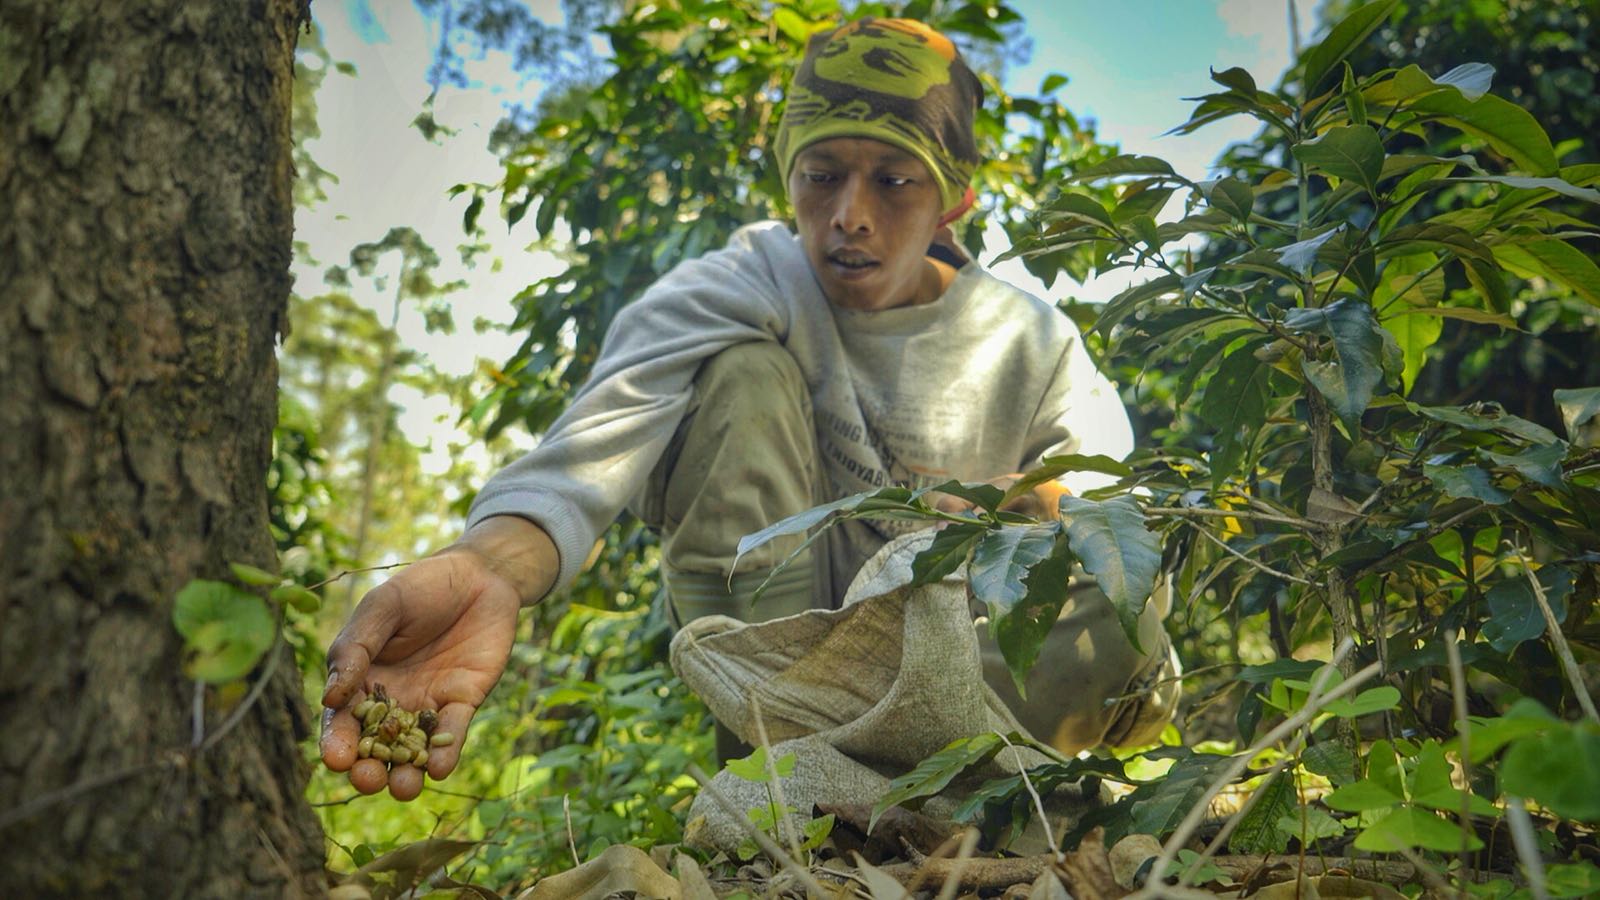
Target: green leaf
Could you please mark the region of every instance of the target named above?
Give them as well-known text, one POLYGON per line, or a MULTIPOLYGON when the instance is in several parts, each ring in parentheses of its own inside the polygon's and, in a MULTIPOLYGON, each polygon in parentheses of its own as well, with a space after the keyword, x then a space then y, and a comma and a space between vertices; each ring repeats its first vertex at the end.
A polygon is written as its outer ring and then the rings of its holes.
POLYGON ((1507 751, 1500 768, 1500 787, 1505 793, 1532 799, 1560 815, 1592 824, 1600 823, 1600 728, 1589 722, 1566 723, 1543 734, 1518 740, 1507 751))
POLYGON ((1547 445, 1535 447, 1518 454, 1503 454, 1490 451, 1480 451, 1481 455, 1494 464, 1512 469, 1527 479, 1551 488, 1562 488, 1565 483, 1562 466, 1567 450, 1567 446, 1559 442, 1547 445))
MULTIPOLYGON (((1525 575, 1519 573, 1496 584, 1484 595, 1489 617, 1482 624, 1482 634, 1497 651, 1508 653, 1522 642, 1536 638, 1544 633, 1547 626, 1532 587, 1525 575)), ((1558 624, 1565 620, 1567 610, 1566 599, 1573 589, 1574 577, 1570 569, 1556 565, 1546 565, 1539 570, 1537 577, 1558 624)))
POLYGON ((1210 77, 1216 83, 1252 98, 1259 92, 1256 83, 1248 71, 1240 67, 1232 67, 1219 73, 1214 69, 1210 69, 1210 77))
POLYGON ((781 536, 805 533, 834 514, 853 511, 869 499, 892 497, 902 500, 908 499, 911 493, 902 488, 886 488, 879 490, 859 493, 816 507, 786 518, 740 540, 736 551, 735 566, 740 556, 781 536))
POLYGON ((314 613, 320 608, 322 599, 318 594, 298 584, 284 584, 273 589, 269 594, 269 600, 277 604, 290 606, 302 613, 314 613))
POLYGON ((185 639, 186 659, 184 669, 187 677, 208 683, 222 683, 238 679, 249 673, 273 644, 277 633, 277 623, 266 603, 259 597, 228 583, 196 579, 184 586, 175 597, 173 619, 176 629, 185 639))
POLYGON ((1403 394, 1409 394, 1416 377, 1426 360, 1427 350, 1435 344, 1443 330, 1442 318, 1435 316, 1401 315, 1389 319, 1384 326, 1394 337, 1402 351, 1404 362, 1401 378, 1403 394))
POLYGON ((1301 68, 1305 97, 1315 96, 1320 83, 1386 19, 1399 4, 1399 0, 1378 0, 1355 9, 1331 29, 1327 37, 1303 53, 1301 68))
POLYGON ((1008 615, 1022 600, 1027 592, 1023 579, 1027 572, 1051 554, 1061 527, 1055 523, 1037 525, 1007 526, 985 532, 973 553, 968 577, 973 596, 988 607, 991 617, 1008 615))
POLYGON ((1138 649, 1138 622, 1153 589, 1159 571, 1161 550, 1159 538, 1147 528, 1143 511, 1133 498, 1121 495, 1100 502, 1067 495, 1062 501, 1063 516, 1066 521, 1070 549, 1107 595, 1131 643, 1138 649))
POLYGON ((1197 755, 1178 760, 1163 780, 1157 783, 1151 795, 1132 804, 1130 812, 1133 823, 1133 833, 1151 834, 1160 837, 1173 830, 1204 796, 1217 771, 1229 762, 1229 758, 1204 755, 1197 755))
POLYGON ((1044 95, 1050 95, 1067 84, 1069 80, 1067 76, 1059 73, 1052 73, 1045 78, 1041 84, 1040 93, 1044 95))
POLYGON ((1303 142, 1293 147, 1293 155, 1302 163, 1324 174, 1357 183, 1372 197, 1378 197, 1377 185, 1383 169, 1384 153, 1382 142, 1376 130, 1368 125, 1354 125, 1333 128, 1313 140, 1303 142))
POLYGON ((1561 725, 1561 721, 1532 698, 1520 698, 1503 715, 1490 717, 1472 717, 1471 744, 1471 761, 1475 764, 1481 763, 1496 754, 1500 749, 1513 741, 1529 735, 1543 733, 1561 725))
POLYGON ((1566 286, 1592 305, 1600 306, 1600 269, 1590 257, 1564 241, 1556 239, 1545 239, 1516 244, 1506 243, 1497 245, 1492 249, 1498 262, 1520 273, 1548 279, 1566 286))
POLYGON ((1057 479, 1062 475, 1074 472, 1094 472, 1124 478, 1132 475, 1133 471, 1129 466, 1110 457, 1098 454, 1065 454, 1043 457, 1039 466, 1031 470, 1007 489, 996 508, 1002 508, 1026 494, 1039 485, 1057 479))
POLYGON ((1560 438, 1544 427, 1506 412, 1497 405, 1492 403, 1478 404, 1476 409, 1460 407, 1427 407, 1408 402, 1407 407, 1415 414, 1471 431, 1500 431, 1540 445, 1558 442, 1560 438))
POLYGON ((1340 837, 1346 833, 1347 829, 1339 820, 1320 808, 1316 807, 1304 807, 1296 811, 1296 815, 1280 819, 1278 827, 1301 840, 1301 844, 1309 844, 1315 840, 1340 837))
MULTIPOLYGON (((1395 852, 1417 848, 1441 851, 1457 851, 1463 846, 1463 832, 1461 828, 1429 811, 1407 805, 1398 808, 1369 825, 1354 841, 1356 848, 1373 852, 1395 852)), ((1470 849, 1480 849, 1483 843, 1468 831, 1466 846, 1470 849)))
POLYGON ((1357 769, 1355 757, 1347 747, 1336 741, 1325 741, 1306 748, 1301 754, 1301 762, 1307 771, 1326 777, 1336 785, 1346 785, 1355 781, 1357 769))
POLYGON ((1063 193, 1046 207, 1046 221, 1063 219, 1082 222, 1103 227, 1112 234, 1118 234, 1117 229, 1109 211, 1097 200, 1087 195, 1075 193, 1063 193))
POLYGON ((1399 317, 1423 316, 1441 318, 1448 318, 1480 324, 1490 324, 1506 329, 1517 330, 1518 326, 1515 320, 1503 313, 1464 307, 1429 307, 1402 310, 1385 320, 1390 322, 1399 317))
POLYGON ((829 837, 835 825, 836 819, 835 814, 829 814, 807 821, 802 829, 804 839, 801 846, 802 850, 816 849, 829 837))
POLYGON ((1420 250, 1441 249, 1463 259, 1474 259, 1484 262, 1493 262, 1493 253, 1468 231, 1458 226, 1436 222, 1423 222, 1396 228, 1383 238, 1377 249, 1377 258, 1384 259, 1399 256, 1414 256, 1420 250))
POLYGON ((812 32, 811 24, 793 10, 779 5, 773 10, 772 17, 773 23, 788 39, 804 47, 812 32))
POLYGON ((1348 697, 1339 699, 1326 704, 1324 710, 1340 718, 1355 718, 1377 712, 1396 708, 1399 704, 1400 694, 1399 690, 1391 686, 1385 685, 1364 691, 1352 698, 1348 697))
POLYGON ((1329 336, 1333 339, 1334 360, 1322 361, 1308 358, 1302 361, 1302 370, 1310 382, 1329 402, 1352 434, 1358 433, 1361 418, 1383 377, 1383 330, 1377 321, 1370 306, 1356 298, 1344 298, 1326 307, 1293 309, 1285 316, 1284 324, 1293 330, 1329 336))
POLYGON ((1213 183, 1205 194, 1211 205, 1221 210, 1239 222, 1247 222, 1254 203, 1254 195, 1249 185, 1242 181, 1234 178, 1225 178, 1213 183))
POLYGON ((883 813, 895 806, 937 794, 946 788, 956 777, 969 768, 987 761, 1004 745, 1000 735, 993 732, 986 733, 956 740, 920 763, 911 771, 891 781, 885 794, 874 804, 869 821, 869 833, 883 813))
POLYGON ((1558 164, 1548 136, 1531 114, 1518 105, 1493 95, 1485 95, 1470 101, 1457 91, 1445 90, 1414 99, 1409 107, 1413 111, 1430 115, 1442 123, 1484 140, 1496 151, 1511 159, 1519 167, 1536 176, 1546 177, 1558 174, 1558 164))
POLYGON ((1324 798, 1324 802, 1331 808, 1348 812, 1358 812, 1391 807, 1403 802, 1403 797, 1369 780, 1362 780, 1337 788, 1324 798))
POLYGON ((1459 499, 1473 499, 1496 505, 1504 504, 1511 499, 1511 495, 1493 484, 1491 473, 1475 465, 1459 466, 1424 464, 1424 474, 1441 491, 1448 496, 1459 499))
MULTIPOLYGON (((756 747, 750 755, 741 759, 729 760, 724 767, 730 773, 746 781, 757 783, 767 783, 771 781, 771 773, 769 772, 767 747, 756 747)), ((771 768, 775 771, 778 777, 785 778, 792 776, 796 766, 796 756, 791 752, 773 761, 771 768)))
POLYGON ((1592 446, 1595 441, 1583 441, 1589 425, 1600 417, 1600 386, 1587 388, 1561 389, 1553 391, 1553 397, 1561 413, 1565 429, 1570 439, 1581 446, 1592 446))
POLYGON ((1197 413, 1202 420, 1217 430, 1217 446, 1211 457, 1212 483, 1219 486, 1238 469, 1265 418, 1272 393, 1272 367, 1257 358, 1254 351, 1268 339, 1263 337, 1242 344, 1225 357, 1208 384, 1197 413))
POLYGON ((1592 188, 1576 186, 1561 178, 1549 177, 1477 175, 1441 179, 1446 182, 1469 182, 1501 184, 1520 189, 1548 190, 1567 197, 1591 203, 1600 204, 1600 192, 1592 188))
POLYGON ((912 586, 923 585, 938 582, 958 569, 967 559, 969 551, 988 530, 980 523, 951 525, 937 532, 929 546, 917 554, 912 563, 912 586))
POLYGON ((228 565, 234 576, 240 583, 250 586, 277 586, 284 580, 280 577, 255 566, 231 561, 228 565))
POLYGON ((1257 855, 1285 852, 1294 833, 1279 828, 1279 820, 1288 818, 1293 822, 1299 803, 1288 774, 1280 771, 1256 789, 1254 804, 1239 821, 1227 844, 1231 853, 1257 855))
POLYGON ((1168 162, 1157 157, 1127 154, 1119 155, 1075 171, 1067 178, 1069 182, 1082 181, 1121 176, 1172 176, 1176 174, 1168 162))
POLYGON ((1264 251, 1276 256, 1277 260, 1294 273, 1303 277, 1309 273, 1318 256, 1319 250, 1340 232, 1340 228, 1335 227, 1313 237, 1270 250, 1264 251))
POLYGON ((1565 898, 1592 897, 1600 895, 1600 867, 1588 862, 1569 864, 1553 864, 1548 867, 1545 874, 1545 888, 1551 898, 1565 898))
POLYGON ((1024 578, 1025 593, 1019 602, 1004 614, 996 615, 991 610, 991 631, 1020 696, 1026 697, 1026 676, 1037 660, 1044 642, 1050 634, 1068 597, 1069 580, 1075 560, 1069 549, 1066 535, 1058 529, 1048 556, 1028 570, 1024 578))
POLYGON ((1488 817, 1499 816, 1499 810, 1483 798, 1455 786, 1452 777, 1452 767, 1438 741, 1425 741, 1419 751, 1416 764, 1409 779, 1411 801, 1420 806, 1451 813, 1460 812, 1466 799, 1471 813, 1488 817))

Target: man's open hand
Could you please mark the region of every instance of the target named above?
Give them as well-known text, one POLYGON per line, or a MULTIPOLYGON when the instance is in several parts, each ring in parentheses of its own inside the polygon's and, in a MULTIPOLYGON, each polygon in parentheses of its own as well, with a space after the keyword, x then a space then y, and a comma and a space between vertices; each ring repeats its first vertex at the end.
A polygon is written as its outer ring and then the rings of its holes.
POLYGON ((416 563, 366 595, 328 650, 329 678, 323 698, 321 749, 324 763, 334 771, 349 771, 352 784, 363 793, 375 793, 387 785, 394 798, 407 801, 420 794, 424 773, 412 764, 388 769, 377 759, 356 760, 361 727, 349 710, 378 682, 407 710, 436 709, 439 731, 457 735, 455 743, 430 750, 426 768, 433 779, 442 779, 455 768, 470 720, 502 673, 514 638, 520 596, 509 580, 493 572, 482 557, 473 551, 452 548, 416 563))

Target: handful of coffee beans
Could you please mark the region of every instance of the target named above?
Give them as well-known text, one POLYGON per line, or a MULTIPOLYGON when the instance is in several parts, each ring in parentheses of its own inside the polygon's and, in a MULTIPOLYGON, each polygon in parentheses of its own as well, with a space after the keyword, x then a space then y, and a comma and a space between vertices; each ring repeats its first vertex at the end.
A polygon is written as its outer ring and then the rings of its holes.
POLYGON ((433 710, 412 711, 404 709, 389 697, 382 683, 374 685, 369 695, 353 708, 352 713, 363 727, 357 747, 357 756, 361 759, 372 758, 391 765, 427 766, 429 748, 449 746, 456 739, 451 732, 435 732, 439 720, 433 710))

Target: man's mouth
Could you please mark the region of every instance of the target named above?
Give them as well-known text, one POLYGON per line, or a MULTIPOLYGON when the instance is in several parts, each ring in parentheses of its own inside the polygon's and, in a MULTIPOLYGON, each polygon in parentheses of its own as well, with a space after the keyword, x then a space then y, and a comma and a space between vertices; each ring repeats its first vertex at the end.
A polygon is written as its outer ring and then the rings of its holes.
POLYGON ((866 254, 845 249, 831 251, 827 256, 828 261, 848 270, 864 270, 877 266, 878 262, 866 254))

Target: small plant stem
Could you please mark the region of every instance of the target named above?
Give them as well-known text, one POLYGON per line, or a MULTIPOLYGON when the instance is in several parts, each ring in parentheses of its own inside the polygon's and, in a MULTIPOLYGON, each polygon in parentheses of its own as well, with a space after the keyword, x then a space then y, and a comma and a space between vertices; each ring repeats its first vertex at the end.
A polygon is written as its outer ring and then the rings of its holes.
POLYGON ((759 699, 753 696, 750 700, 760 746, 766 750, 765 759, 768 778, 769 802, 772 802, 776 814, 774 827, 781 830, 784 837, 788 842, 795 859, 801 859, 803 855, 800 841, 793 824, 786 812, 788 808, 765 726, 759 699), (771 798, 772 793, 776 794, 775 803, 771 798))
POLYGON ((1059 848, 1054 837, 1052 829, 1041 798, 1031 780, 1019 749, 1001 732, 995 731, 995 733, 1007 747, 1012 749, 1023 784, 1032 799, 1047 841, 1058 863, 1065 860, 1065 855, 1059 848))
POLYGON ((192 720, 191 733, 191 747, 196 748, 200 746, 205 736, 204 726, 205 694, 205 685, 201 680, 195 680, 194 687, 191 716, 192 720))
POLYGON ((1178 518, 1234 518, 1242 520, 1266 522, 1285 525, 1302 530, 1316 530, 1320 526, 1309 520, 1297 517, 1277 515, 1247 510, 1229 510, 1195 507, 1146 507, 1145 512, 1150 515, 1163 515, 1178 518))
POLYGON ((1450 886, 1428 861, 1423 859, 1409 848, 1402 847, 1397 851, 1412 864, 1418 874, 1441 896, 1448 896, 1452 893, 1456 893, 1460 896, 1466 896, 1464 887, 1453 891, 1450 886))
POLYGON ((1549 900, 1542 861, 1539 855, 1534 828, 1523 799, 1518 796, 1506 796, 1506 815, 1515 850, 1522 865, 1531 890, 1536 900, 1549 900))
POLYGON ((1516 550, 1517 558, 1532 588, 1536 602, 1543 616, 1552 642, 1580 706, 1584 713, 1591 721, 1600 722, 1600 717, 1583 681, 1581 673, 1566 637, 1562 632, 1542 586, 1535 575, 1528 559, 1521 551, 1516 550))
POLYGON ((1308 586, 1315 586, 1310 581, 1275 569, 1237 550, 1191 521, 1189 525, 1199 534, 1223 550, 1262 572, 1280 579, 1308 586))
POLYGON ((1458 891, 1460 897, 1465 900, 1467 893, 1465 886, 1471 875, 1471 863, 1470 842, 1472 837, 1471 824, 1471 734, 1468 712, 1466 679, 1458 644, 1460 637, 1460 631, 1453 629, 1444 642, 1451 678, 1457 730, 1460 739, 1459 760, 1462 767, 1464 788, 1462 795, 1461 815, 1460 880, 1458 891))
POLYGON ((1403 289, 1399 291, 1381 308, 1375 311, 1380 315, 1396 302, 1402 299, 1409 291, 1417 286, 1428 276, 1439 269, 1448 260, 1453 257, 1446 255, 1414 277, 1403 289))
POLYGON ((576 849, 574 831, 570 811, 570 795, 563 792, 563 810, 567 840, 574 867, 581 865, 582 861, 576 849))
POLYGON ((687 772, 698 782, 702 789, 723 812, 739 824, 764 852, 776 860, 799 880, 812 895, 825 898, 831 896, 808 870, 802 866, 767 835, 753 825, 732 802, 711 784, 711 779, 697 764, 691 763, 687 766, 687 772))
MULTIPOLYGON (((1308 404, 1313 487, 1333 493, 1333 412, 1320 392, 1313 387, 1306 392, 1308 404)), ((1326 600, 1330 614, 1334 646, 1343 646, 1346 641, 1356 642, 1357 632, 1348 576, 1336 567, 1327 572, 1324 582, 1326 600)), ((1338 527, 1311 531, 1310 538, 1324 559, 1344 547, 1344 531, 1338 527)), ((1338 737, 1354 755, 1357 749, 1353 724, 1341 719, 1338 725, 1338 737)), ((1341 673, 1348 677, 1354 670, 1354 657, 1345 657, 1340 666, 1341 673)))
POLYGON ((1364 566, 1354 574, 1354 578, 1358 580, 1369 572, 1375 571, 1414 548, 1450 530, 1461 523, 1479 514, 1488 508, 1488 504, 1478 504, 1432 527, 1428 531, 1409 540, 1393 548, 1375 561, 1364 566))

